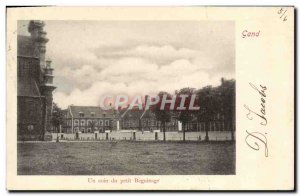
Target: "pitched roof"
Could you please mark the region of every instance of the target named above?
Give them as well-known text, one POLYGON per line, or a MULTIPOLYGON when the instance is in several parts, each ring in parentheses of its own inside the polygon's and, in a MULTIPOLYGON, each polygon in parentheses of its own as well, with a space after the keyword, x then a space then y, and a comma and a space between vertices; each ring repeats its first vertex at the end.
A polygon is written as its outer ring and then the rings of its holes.
POLYGON ((145 110, 141 117, 142 118, 153 118, 154 117, 155 119, 155 115, 153 111, 149 109, 147 110, 145 110))
POLYGON ((34 43, 31 38, 32 37, 22 35, 18 35, 17 39, 17 56, 18 56, 35 57, 34 53, 35 49, 34 43))
POLYGON ((77 106, 71 105, 69 108, 74 118, 113 118, 115 117, 115 114, 113 110, 104 110, 99 107, 95 106, 77 106), (82 117, 80 116, 80 113, 82 113, 85 115, 82 117))
POLYGON ((130 107, 126 108, 125 108, 120 111, 120 117, 123 119, 133 119, 131 118, 138 119, 143 118, 145 113, 148 113, 149 110, 145 111, 144 109, 142 110, 141 110, 137 107, 135 107, 131 109, 128 108, 130 107))
POLYGON ((36 82, 33 78, 29 78, 19 77, 18 79, 17 92, 17 96, 25 96, 36 97, 40 97, 40 94, 39 89, 36 82))

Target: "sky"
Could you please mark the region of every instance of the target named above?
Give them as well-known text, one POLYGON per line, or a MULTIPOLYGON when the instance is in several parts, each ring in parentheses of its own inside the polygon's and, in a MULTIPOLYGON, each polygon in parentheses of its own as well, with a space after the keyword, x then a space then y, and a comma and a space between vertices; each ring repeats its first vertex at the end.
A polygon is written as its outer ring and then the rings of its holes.
MULTIPOLYGON (((235 78, 235 35, 234 22, 230 21, 74 21, 46 21, 44 29, 47 33, 47 56, 51 59, 54 70, 54 83, 57 87, 53 94, 54 102, 64 109, 69 105, 99 106, 100 97, 107 94, 115 95, 120 94, 125 94, 130 96, 139 95, 155 94, 161 91, 172 93, 185 87, 190 87, 198 89, 208 85, 218 86, 222 77, 229 79, 235 78)), ((27 29, 29 21, 18 21, 18 34, 29 35, 27 29)))

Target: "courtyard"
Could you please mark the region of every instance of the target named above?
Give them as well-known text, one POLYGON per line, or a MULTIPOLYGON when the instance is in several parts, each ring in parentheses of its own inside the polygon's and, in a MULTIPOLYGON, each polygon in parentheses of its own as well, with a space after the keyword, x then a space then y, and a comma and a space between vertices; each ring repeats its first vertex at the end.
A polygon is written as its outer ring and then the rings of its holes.
POLYGON ((191 142, 170 141, 166 142, 156 141, 101 141, 99 142, 58 142, 22 143, 18 143, 18 175, 221 175, 235 175, 235 142, 226 141, 204 142, 191 142))

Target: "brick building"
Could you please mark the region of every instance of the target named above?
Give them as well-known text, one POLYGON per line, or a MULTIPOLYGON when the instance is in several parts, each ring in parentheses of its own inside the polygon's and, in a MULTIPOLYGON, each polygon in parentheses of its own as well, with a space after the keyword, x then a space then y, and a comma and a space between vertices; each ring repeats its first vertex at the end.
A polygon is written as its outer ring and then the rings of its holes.
POLYGON ((68 108, 65 112, 65 122, 63 126, 63 132, 68 133, 74 133, 78 132, 85 133, 92 133, 95 131, 103 132, 106 130, 116 130, 117 123, 116 118, 117 115, 115 111, 111 110, 103 110, 99 107, 93 106, 76 106, 72 105, 68 107, 68 108))
POLYGON ((30 21, 28 29, 30 36, 18 35, 17 40, 17 122, 18 140, 43 140, 45 132, 51 127, 52 103, 52 91, 56 88, 53 84, 53 68, 51 68, 51 61, 46 59, 46 44, 48 40, 46 37, 46 33, 43 29, 45 24, 41 21, 30 21))

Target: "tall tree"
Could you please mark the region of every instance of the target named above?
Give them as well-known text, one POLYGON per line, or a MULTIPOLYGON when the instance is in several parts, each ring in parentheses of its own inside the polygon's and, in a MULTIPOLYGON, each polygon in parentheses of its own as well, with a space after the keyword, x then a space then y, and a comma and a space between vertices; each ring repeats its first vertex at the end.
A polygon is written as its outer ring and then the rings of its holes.
POLYGON ((52 117, 51 119, 52 125, 55 129, 58 135, 58 133, 60 125, 62 125, 64 120, 63 112, 61 108, 60 109, 56 103, 53 103, 52 117))
POLYGON ((168 104, 167 103, 163 109, 161 109, 162 100, 163 96, 166 96, 168 100, 171 99, 171 95, 169 93, 165 92, 159 92, 158 96, 159 98, 159 102, 155 105, 150 108, 151 109, 153 110, 157 121, 160 121, 160 123, 163 129, 163 140, 166 141, 166 133, 165 135, 166 127, 166 123, 171 121, 171 116, 170 105, 168 104))
POLYGON ((222 82, 221 86, 218 87, 218 91, 220 92, 220 104, 221 104, 220 108, 223 109, 219 112, 223 115, 224 115, 226 121, 229 122, 232 126, 229 127, 231 132, 231 139, 234 140, 235 124, 235 106, 236 108, 235 99, 235 94, 236 96, 235 89, 235 80, 226 80, 222 78, 221 81, 222 82))
MULTIPOLYGON (((189 106, 191 101, 192 96, 195 92, 195 90, 196 89, 187 87, 180 90, 175 93, 176 95, 176 102, 175 107, 177 111, 178 115, 178 119, 182 124, 183 137, 183 141, 185 141, 185 135, 187 128, 188 123, 192 121, 194 117, 195 112, 197 112, 197 110, 190 110, 189 106), (184 109, 180 109, 179 111, 178 107, 179 107, 181 103, 185 103, 182 105, 186 108, 184 109), (183 96, 187 96, 184 99, 183 101, 183 96)), ((195 103, 199 102, 196 99, 195 103)))
POLYGON ((209 123, 211 120, 212 122, 214 117, 217 113, 219 108, 220 101, 218 100, 219 94, 218 90, 217 90, 211 86, 207 86, 203 88, 199 90, 198 90, 197 94, 198 94, 200 109, 198 113, 198 120, 204 121, 205 123, 205 130, 206 134, 205 137, 205 141, 208 141, 209 139, 208 133, 209 123))

